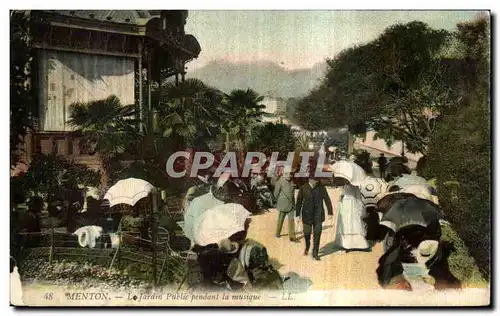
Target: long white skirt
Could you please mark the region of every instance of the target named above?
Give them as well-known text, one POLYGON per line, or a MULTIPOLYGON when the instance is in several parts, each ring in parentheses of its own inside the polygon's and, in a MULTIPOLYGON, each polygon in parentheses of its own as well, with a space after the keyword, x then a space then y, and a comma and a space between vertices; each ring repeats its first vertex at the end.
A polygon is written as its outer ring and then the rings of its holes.
POLYGON ((366 249, 370 248, 370 245, 366 239, 366 225, 362 219, 365 215, 365 211, 361 199, 346 194, 339 205, 336 231, 335 244, 344 249, 350 250, 351 249, 366 249))

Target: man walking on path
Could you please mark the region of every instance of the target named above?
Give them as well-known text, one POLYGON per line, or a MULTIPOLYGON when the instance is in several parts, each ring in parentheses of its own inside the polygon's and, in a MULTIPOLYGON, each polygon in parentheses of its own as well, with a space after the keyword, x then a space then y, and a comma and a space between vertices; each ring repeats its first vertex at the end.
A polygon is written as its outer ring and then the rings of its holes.
POLYGON ((289 216, 288 217, 288 225, 289 237, 290 241, 294 242, 296 241, 295 234, 294 216, 293 211, 295 206, 294 185, 292 181, 292 174, 285 174, 276 182, 274 192, 274 196, 277 201, 276 207, 279 212, 276 234, 276 238, 280 238, 281 232, 285 217, 289 216))
POLYGON ((383 153, 381 153, 379 158, 378 159, 378 165, 380 174, 380 178, 384 179, 385 177, 385 173, 387 165, 387 160, 383 153))
POLYGON ((302 216, 304 237, 306 246, 304 253, 304 256, 308 254, 310 247, 310 242, 311 232, 314 232, 313 245, 313 259, 320 261, 319 252, 320 239, 322 231, 322 224, 325 220, 325 215, 323 203, 325 202, 329 217, 333 217, 333 212, 331 200, 324 185, 321 184, 311 176, 308 183, 304 184, 299 190, 297 198, 296 209, 296 216, 298 217, 302 216))

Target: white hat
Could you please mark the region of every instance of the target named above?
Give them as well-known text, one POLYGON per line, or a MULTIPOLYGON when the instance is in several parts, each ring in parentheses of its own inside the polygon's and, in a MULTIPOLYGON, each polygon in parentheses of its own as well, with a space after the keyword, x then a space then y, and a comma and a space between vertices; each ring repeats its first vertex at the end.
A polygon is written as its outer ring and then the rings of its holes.
POLYGON ((203 183, 208 184, 208 176, 204 176, 198 175, 197 178, 203 182, 203 183))
POLYGON ((217 182, 217 187, 221 187, 230 179, 231 175, 231 173, 223 173, 219 178, 217 182))
POLYGON ((435 256, 438 250, 439 244, 439 242, 435 240, 425 240, 421 242, 417 248, 413 253, 418 263, 425 263, 431 259, 435 256))

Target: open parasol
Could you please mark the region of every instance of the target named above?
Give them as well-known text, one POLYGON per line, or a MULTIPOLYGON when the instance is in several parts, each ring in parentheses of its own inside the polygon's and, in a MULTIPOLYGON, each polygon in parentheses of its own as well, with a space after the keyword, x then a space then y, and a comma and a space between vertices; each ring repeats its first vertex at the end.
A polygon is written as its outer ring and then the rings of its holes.
POLYGON ((195 219, 194 228, 194 243, 202 246, 217 243, 224 239, 231 237, 235 233, 245 230, 245 224, 251 213, 246 210, 241 204, 231 203, 213 207, 204 212, 203 214, 195 219))
POLYGON ((117 183, 110 188, 104 196, 104 199, 109 201, 109 208, 119 204, 125 204, 133 206, 140 200, 146 197, 155 189, 153 185, 146 181, 141 179, 133 178, 129 178, 127 179, 118 181, 117 183))
POLYGON ((416 175, 408 174, 403 174, 398 178, 396 179, 389 185, 394 186, 398 186, 402 188, 412 185, 423 185, 427 184, 427 180, 424 178, 416 175))
POLYGON ((189 205, 184 215, 184 225, 183 230, 187 238, 193 241, 194 237, 194 224, 197 218, 210 208, 224 204, 224 202, 218 199, 210 192, 208 193, 193 199, 189 205))
POLYGON ((375 177, 367 176, 364 181, 361 182, 360 189, 363 204, 366 207, 376 206, 377 199, 381 197, 386 193, 388 185, 383 179, 375 177))
POLYGON ((365 180, 367 176, 365 172, 359 165, 352 161, 342 160, 335 163, 330 167, 333 172, 333 178, 341 178, 346 180, 353 185, 359 187, 364 180, 365 180))
POLYGON ((439 227, 439 221, 442 217, 441 211, 438 206, 430 201, 412 196, 394 202, 383 216, 381 220, 380 224, 389 228, 395 232, 397 232, 403 228, 415 225, 424 227, 428 227, 432 225, 439 227))

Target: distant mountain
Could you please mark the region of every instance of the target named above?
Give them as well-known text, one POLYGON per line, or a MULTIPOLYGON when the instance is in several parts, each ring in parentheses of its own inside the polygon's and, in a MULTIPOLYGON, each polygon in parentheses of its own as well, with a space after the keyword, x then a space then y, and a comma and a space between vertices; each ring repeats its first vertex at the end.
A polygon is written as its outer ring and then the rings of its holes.
POLYGON ((272 62, 268 61, 263 61, 252 63, 232 63, 223 60, 219 61, 213 61, 200 68, 187 73, 187 78, 196 78, 227 93, 234 89, 243 89, 252 88, 260 94, 283 98, 300 97, 308 94, 308 92, 319 84, 319 80, 322 79, 327 66, 326 63, 318 63, 309 69, 287 70, 272 62))

